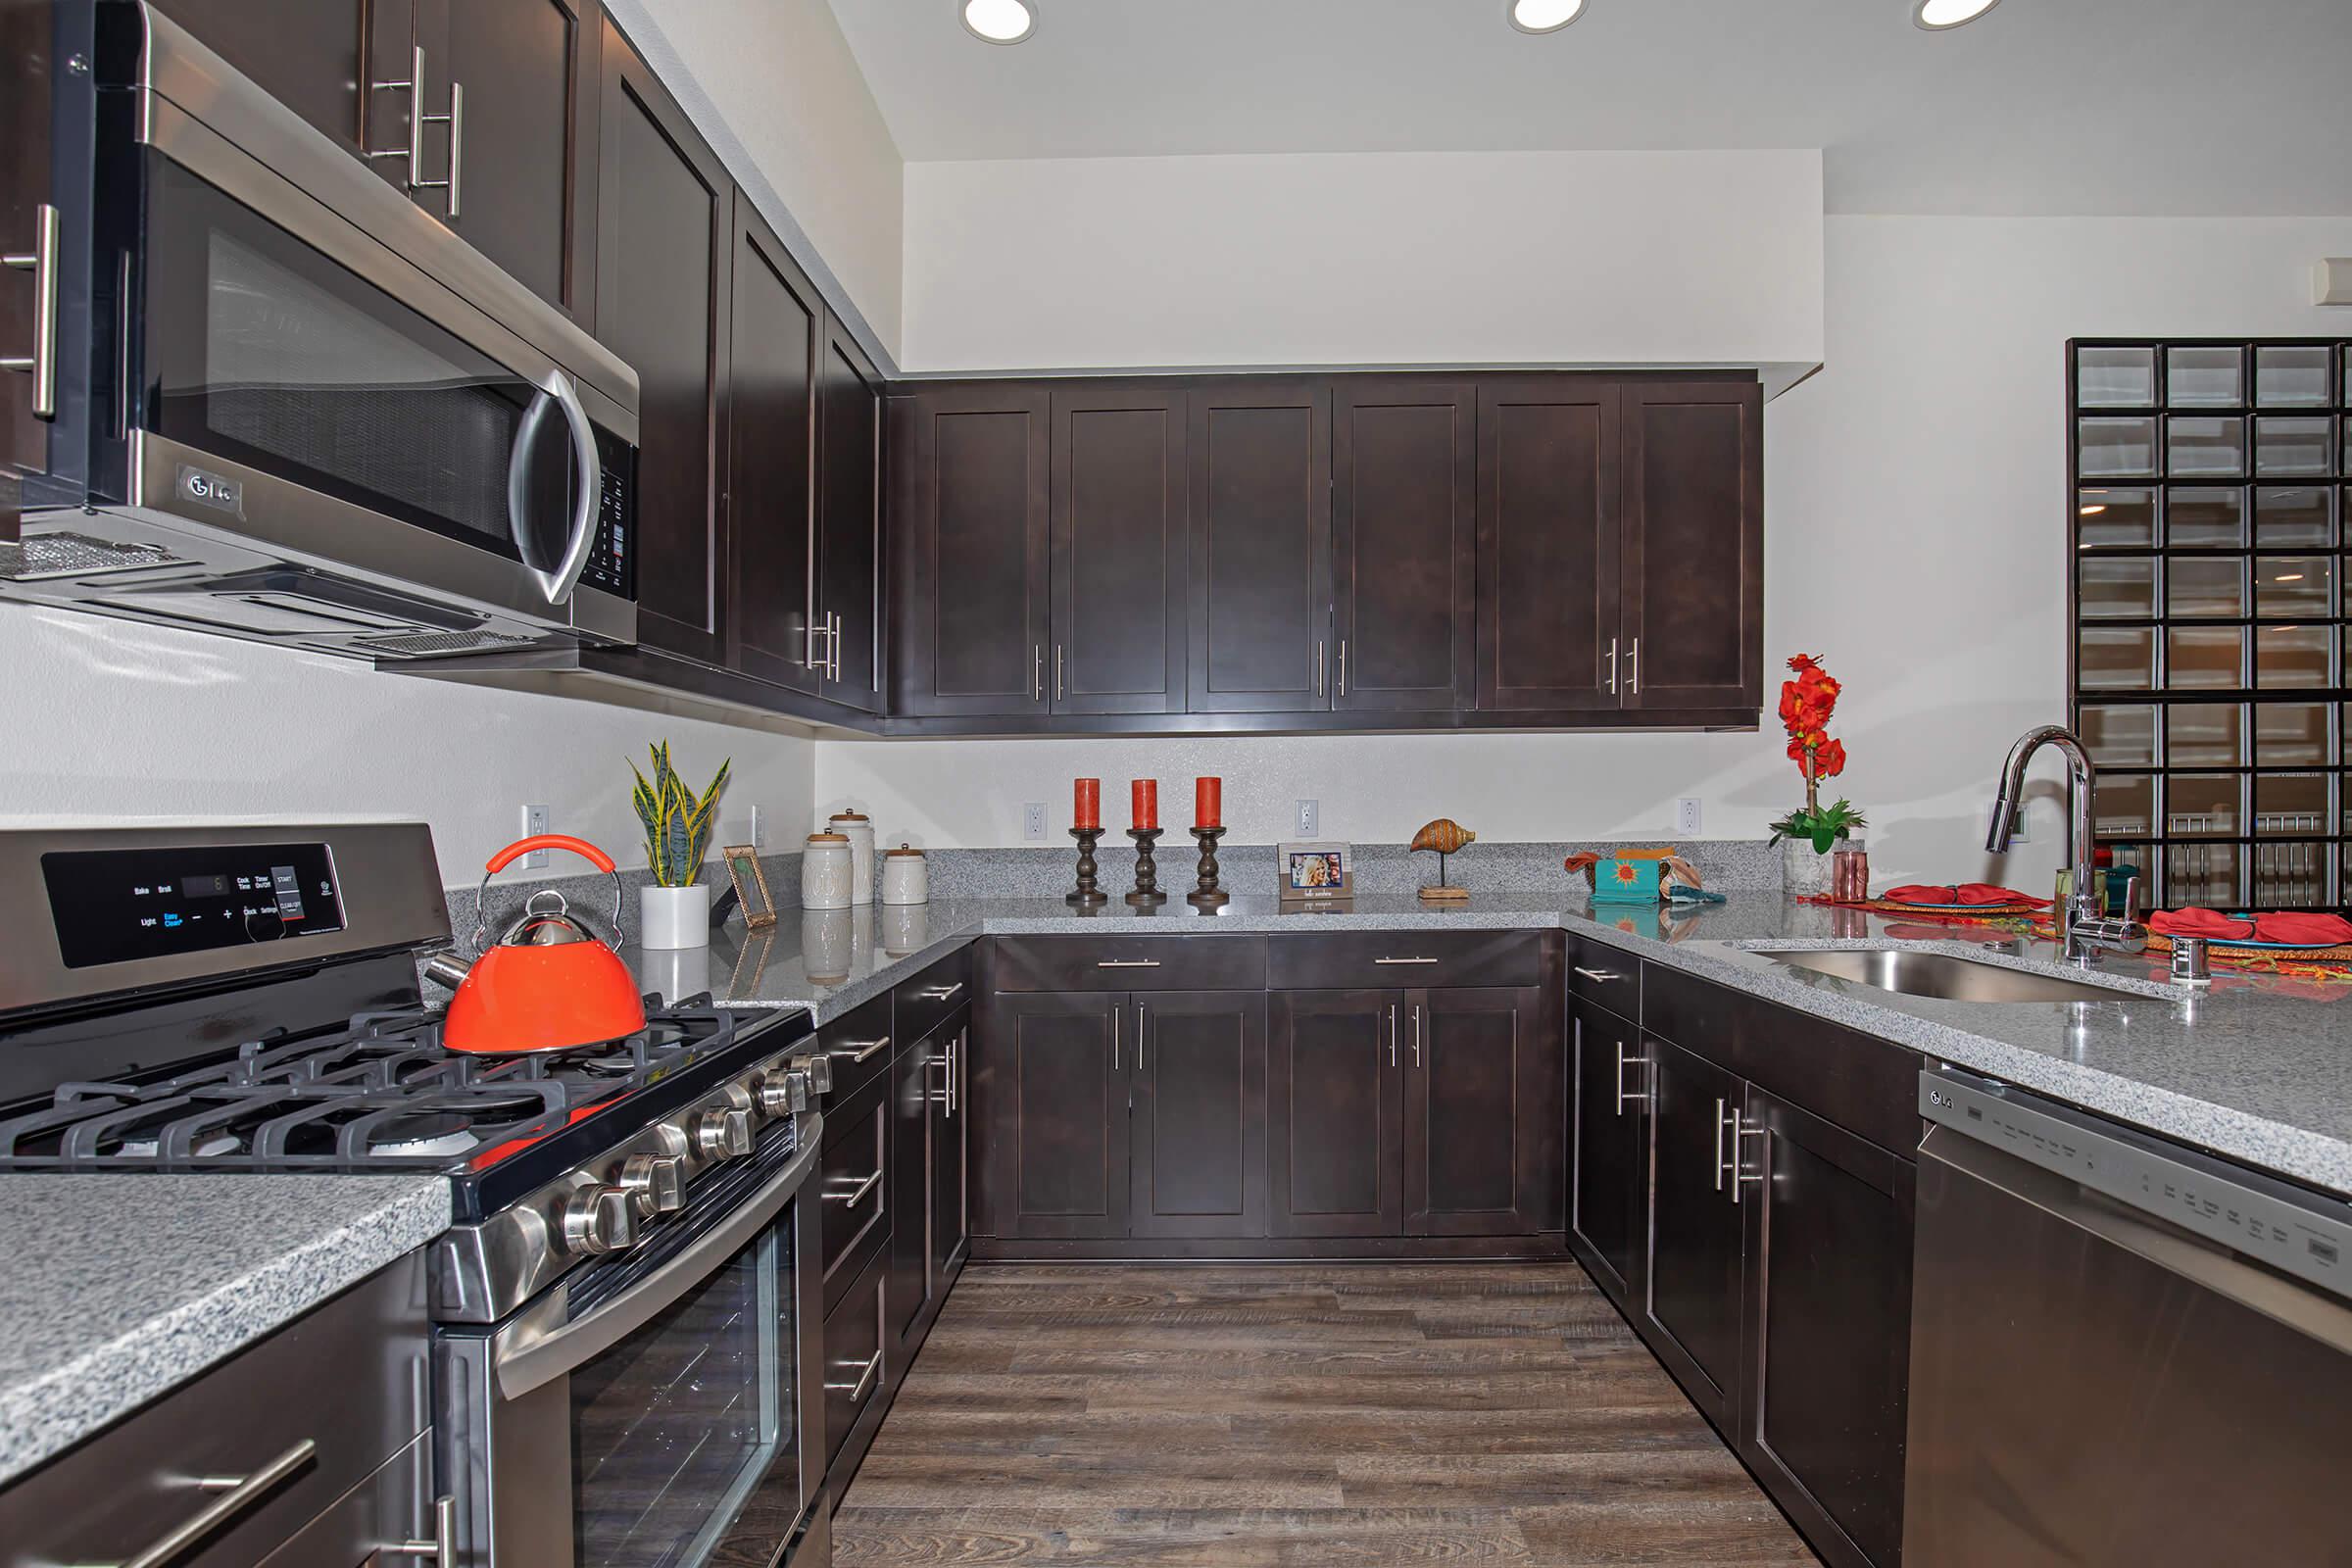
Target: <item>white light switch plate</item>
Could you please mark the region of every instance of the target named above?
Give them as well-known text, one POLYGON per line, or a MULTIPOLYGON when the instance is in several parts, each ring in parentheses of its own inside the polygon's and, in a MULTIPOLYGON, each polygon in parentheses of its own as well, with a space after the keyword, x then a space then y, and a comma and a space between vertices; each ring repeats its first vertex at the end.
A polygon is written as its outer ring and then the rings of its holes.
MULTIPOLYGON (((522 808, 522 836, 529 837, 544 835, 550 832, 550 808, 544 805, 524 805, 522 808)), ((545 850, 534 850, 526 853, 521 862, 524 869, 537 869, 547 867, 551 853, 545 850)))
POLYGON ((1041 802, 1030 802, 1024 804, 1023 832, 1024 842, 1043 843, 1047 841, 1047 806, 1041 802))
POLYGON ((1675 832, 1681 835, 1697 835, 1701 830, 1701 801, 1697 798, 1678 798, 1676 805, 1675 832))
POLYGON ((1319 837, 1319 801, 1312 799, 1300 799, 1296 802, 1295 831, 1301 838, 1310 840, 1319 837))

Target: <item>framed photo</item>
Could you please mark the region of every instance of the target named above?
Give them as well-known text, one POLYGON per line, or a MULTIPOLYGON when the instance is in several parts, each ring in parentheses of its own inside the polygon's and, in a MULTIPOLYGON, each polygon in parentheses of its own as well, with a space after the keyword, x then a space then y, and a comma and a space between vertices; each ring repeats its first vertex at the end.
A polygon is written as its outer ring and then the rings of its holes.
POLYGON ((1284 843, 1277 846, 1278 893, 1283 901, 1313 901, 1346 899, 1352 896, 1351 849, 1347 844, 1328 841, 1284 843))
POLYGON ((754 931, 775 927, 778 917, 756 846, 730 846, 722 848, 721 853, 742 909, 746 926, 754 931))

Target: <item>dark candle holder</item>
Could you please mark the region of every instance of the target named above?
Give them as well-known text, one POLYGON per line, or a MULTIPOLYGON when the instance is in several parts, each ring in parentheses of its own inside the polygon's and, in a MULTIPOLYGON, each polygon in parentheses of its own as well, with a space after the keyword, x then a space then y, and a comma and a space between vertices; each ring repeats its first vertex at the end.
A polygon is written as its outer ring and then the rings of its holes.
POLYGON ((1098 867, 1094 851, 1104 830, 1099 827, 1091 828, 1073 828, 1068 831, 1079 843, 1076 870, 1076 885, 1073 891, 1065 895, 1065 902, 1077 907, 1093 907, 1107 904, 1108 896, 1098 888, 1098 867))
POLYGON ((1153 846, 1163 830, 1158 828, 1143 829, 1130 828, 1127 832, 1137 845, 1136 884, 1134 890, 1125 895, 1123 901, 1131 906, 1148 907, 1165 904, 1168 896, 1157 889, 1153 846))
POLYGON ((1199 908, 1212 908, 1228 904, 1231 896, 1218 886, 1219 868, 1216 857, 1216 846, 1227 830, 1222 827, 1210 828, 1195 827, 1189 830, 1200 845, 1197 888, 1185 896, 1188 903, 1199 908))

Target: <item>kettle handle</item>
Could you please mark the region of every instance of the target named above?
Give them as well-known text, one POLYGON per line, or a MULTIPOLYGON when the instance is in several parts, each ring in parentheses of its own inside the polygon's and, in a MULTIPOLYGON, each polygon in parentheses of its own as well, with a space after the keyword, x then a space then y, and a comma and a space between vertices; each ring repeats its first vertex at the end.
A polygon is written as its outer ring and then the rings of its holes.
POLYGON ((587 859, 603 872, 615 873, 616 866, 612 858, 594 844, 574 836, 556 834, 544 834, 527 837, 511 844, 494 855, 486 864, 486 874, 495 874, 525 854, 545 849, 558 849, 569 851, 587 859))

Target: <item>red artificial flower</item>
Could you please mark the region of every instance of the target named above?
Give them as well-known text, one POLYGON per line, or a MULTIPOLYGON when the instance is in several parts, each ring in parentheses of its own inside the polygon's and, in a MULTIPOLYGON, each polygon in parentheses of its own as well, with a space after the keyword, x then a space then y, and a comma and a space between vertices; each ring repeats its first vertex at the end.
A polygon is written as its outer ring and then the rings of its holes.
POLYGON ((1818 670, 1822 667, 1818 656, 1798 655, 1788 660, 1788 667, 1792 671, 1800 673, 1818 670))
POLYGON ((1816 776, 1825 779, 1837 776, 1843 771, 1846 760, 1845 751, 1840 741, 1827 739, 1815 751, 1816 776))

